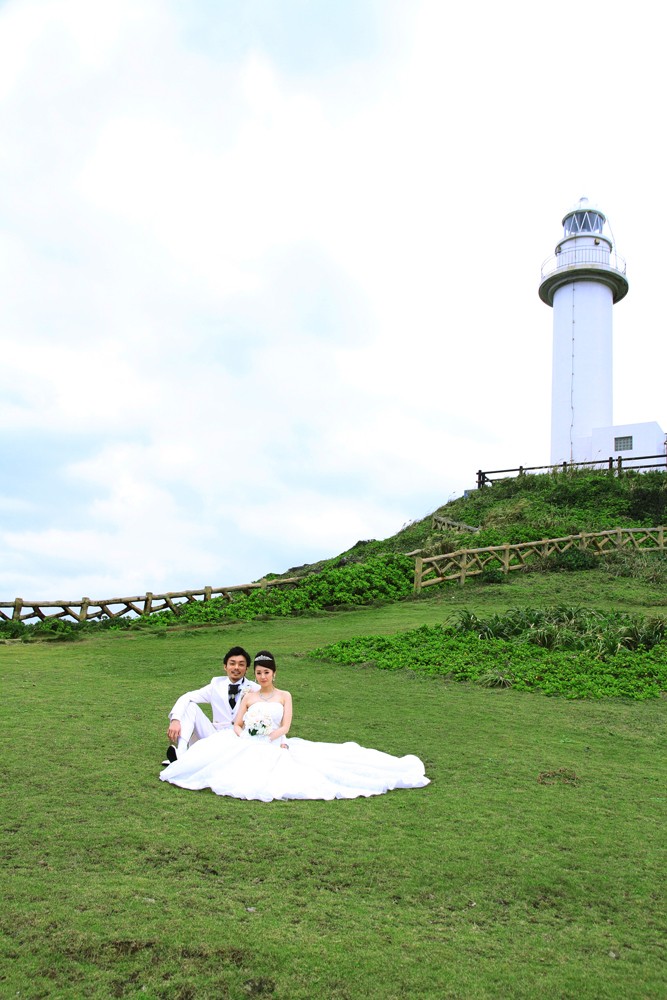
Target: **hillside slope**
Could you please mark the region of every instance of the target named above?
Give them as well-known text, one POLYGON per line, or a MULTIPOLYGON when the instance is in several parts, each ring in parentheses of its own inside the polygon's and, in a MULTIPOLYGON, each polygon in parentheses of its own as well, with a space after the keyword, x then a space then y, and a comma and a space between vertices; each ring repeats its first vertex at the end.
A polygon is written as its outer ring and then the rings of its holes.
MULTIPOLYGON (((267 578, 298 577, 299 583, 258 589, 250 593, 185 604, 175 611, 160 611, 147 618, 104 619, 98 623, 74 623, 52 618, 32 625, 14 621, 0 622, 0 635, 15 640, 27 635, 65 638, 73 634, 103 628, 166 627, 173 624, 217 624, 323 613, 413 598, 414 551, 429 555, 460 549, 519 542, 619 527, 653 527, 667 521, 667 473, 630 474, 620 479, 605 473, 559 473, 552 475, 526 476, 504 480, 441 506, 434 514, 481 528, 477 533, 434 529, 432 515, 407 525, 388 539, 360 541, 339 555, 317 563, 291 568, 282 574, 267 574, 267 578)), ((667 557, 664 553, 623 551, 598 558, 585 552, 568 552, 525 568, 548 576, 552 570, 588 569, 611 578, 626 577, 632 590, 621 603, 645 608, 664 604, 652 588, 667 584, 667 557)), ((615 603, 619 597, 600 581, 596 586, 589 580, 582 582, 579 599, 598 604, 615 603)), ((481 585, 502 584, 505 590, 510 580, 498 571, 489 571, 478 578, 481 585)), ((554 580, 552 604, 564 600, 563 587, 554 580)), ((534 578, 525 585, 532 594, 540 590, 534 578)))
POLYGON ((422 519, 410 523, 391 536, 382 540, 361 540, 337 556, 314 563, 291 568, 284 573, 269 576, 303 575, 355 563, 362 563, 382 555, 413 552, 419 548, 429 555, 461 548, 515 543, 549 537, 559 537, 586 531, 598 531, 618 527, 645 527, 665 524, 667 517, 667 472, 629 473, 619 478, 606 472, 575 470, 570 472, 508 478, 447 503, 422 519), (433 530, 434 514, 480 528, 479 533, 433 530))

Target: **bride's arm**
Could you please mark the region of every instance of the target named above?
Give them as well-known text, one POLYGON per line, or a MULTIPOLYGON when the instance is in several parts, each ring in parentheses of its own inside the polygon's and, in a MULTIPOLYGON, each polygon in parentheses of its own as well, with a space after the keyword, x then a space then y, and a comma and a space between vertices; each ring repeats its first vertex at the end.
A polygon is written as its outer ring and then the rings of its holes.
POLYGON ((287 735, 291 726, 293 710, 292 709, 292 701, 291 694, 285 690, 283 704, 283 717, 281 726, 270 733, 269 738, 271 741, 275 741, 287 735))
POLYGON ((243 718, 249 706, 249 694, 245 694, 241 701, 234 719, 233 728, 234 731, 237 736, 241 735, 243 728, 243 718))

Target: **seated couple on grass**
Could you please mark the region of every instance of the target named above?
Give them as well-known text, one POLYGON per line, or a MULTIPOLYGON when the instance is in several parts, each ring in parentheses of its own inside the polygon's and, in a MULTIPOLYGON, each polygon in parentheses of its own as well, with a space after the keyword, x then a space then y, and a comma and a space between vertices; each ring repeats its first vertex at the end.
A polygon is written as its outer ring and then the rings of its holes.
POLYGON ((422 787, 430 783, 420 759, 410 754, 400 758, 350 742, 342 744, 319 743, 287 736, 292 720, 292 699, 289 692, 275 687, 277 666, 273 655, 267 650, 260 651, 254 658, 255 683, 245 677, 251 658, 242 647, 233 647, 224 657, 225 677, 216 677, 205 687, 188 692, 178 699, 170 714, 168 737, 171 742, 160 779, 183 788, 194 789, 209 788, 220 795, 265 801, 276 799, 320 799, 351 798, 381 794, 391 789, 422 787), (200 703, 212 704, 213 723, 199 707, 200 703))
POLYGON ((187 692, 177 700, 169 715, 170 723, 167 733, 170 744, 164 764, 172 763, 187 750, 188 746, 221 730, 231 728, 238 712, 243 695, 247 692, 259 690, 259 685, 245 677, 251 662, 250 654, 239 645, 228 650, 223 660, 225 676, 214 677, 209 684, 199 689, 187 692), (209 719, 199 707, 200 704, 211 704, 213 721, 209 719))

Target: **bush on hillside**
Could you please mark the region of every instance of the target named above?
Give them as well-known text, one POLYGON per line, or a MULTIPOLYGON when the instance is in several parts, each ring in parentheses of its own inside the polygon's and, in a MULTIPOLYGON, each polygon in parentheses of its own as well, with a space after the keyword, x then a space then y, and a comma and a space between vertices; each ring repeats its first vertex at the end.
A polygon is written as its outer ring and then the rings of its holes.
POLYGON ((558 537, 583 531, 605 530, 618 526, 649 526, 663 523, 667 506, 667 472, 627 473, 619 478, 604 471, 572 470, 540 475, 527 475, 499 480, 490 486, 453 501, 440 511, 456 519, 499 531, 508 542, 546 537, 558 537), (514 531, 527 527, 533 532, 530 539, 509 537, 514 531))
POLYGON ((461 612, 456 621, 450 625, 425 626, 392 636, 367 636, 346 640, 313 650, 311 655, 343 664, 370 664, 381 669, 395 670, 405 668, 424 674, 480 683, 485 686, 506 687, 574 698, 626 697, 640 700, 657 697, 667 690, 667 623, 662 619, 646 619, 640 616, 606 614, 585 609, 559 607, 554 609, 519 609, 485 619, 470 612, 461 612))
POLYGON ((248 595, 239 594, 230 602, 220 598, 186 605, 177 617, 171 612, 161 612, 157 617, 168 621, 209 623, 226 620, 250 620, 261 615, 281 617, 297 614, 307 614, 339 607, 357 606, 374 602, 399 600, 411 595, 414 575, 414 561, 409 557, 397 554, 390 554, 370 560, 366 563, 347 565, 337 569, 332 568, 305 577, 294 587, 274 587, 254 591, 248 595))
POLYGON ((545 557, 533 560, 525 566, 525 572, 574 572, 595 569, 599 567, 600 557, 587 549, 572 548, 562 552, 557 552, 545 557))
POLYGON ((646 521, 653 525, 664 524, 667 516, 667 477, 665 473, 654 471, 647 471, 646 473, 633 477, 629 482, 629 504, 628 511, 631 517, 646 521))

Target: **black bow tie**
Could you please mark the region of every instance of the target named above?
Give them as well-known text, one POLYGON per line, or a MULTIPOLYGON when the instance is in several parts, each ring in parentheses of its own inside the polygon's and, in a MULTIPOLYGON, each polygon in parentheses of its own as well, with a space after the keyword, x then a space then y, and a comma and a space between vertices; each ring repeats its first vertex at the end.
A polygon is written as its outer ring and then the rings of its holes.
POLYGON ((228 692, 228 698, 230 706, 233 709, 235 706, 237 698, 240 688, 240 683, 232 684, 230 682, 228 692))

